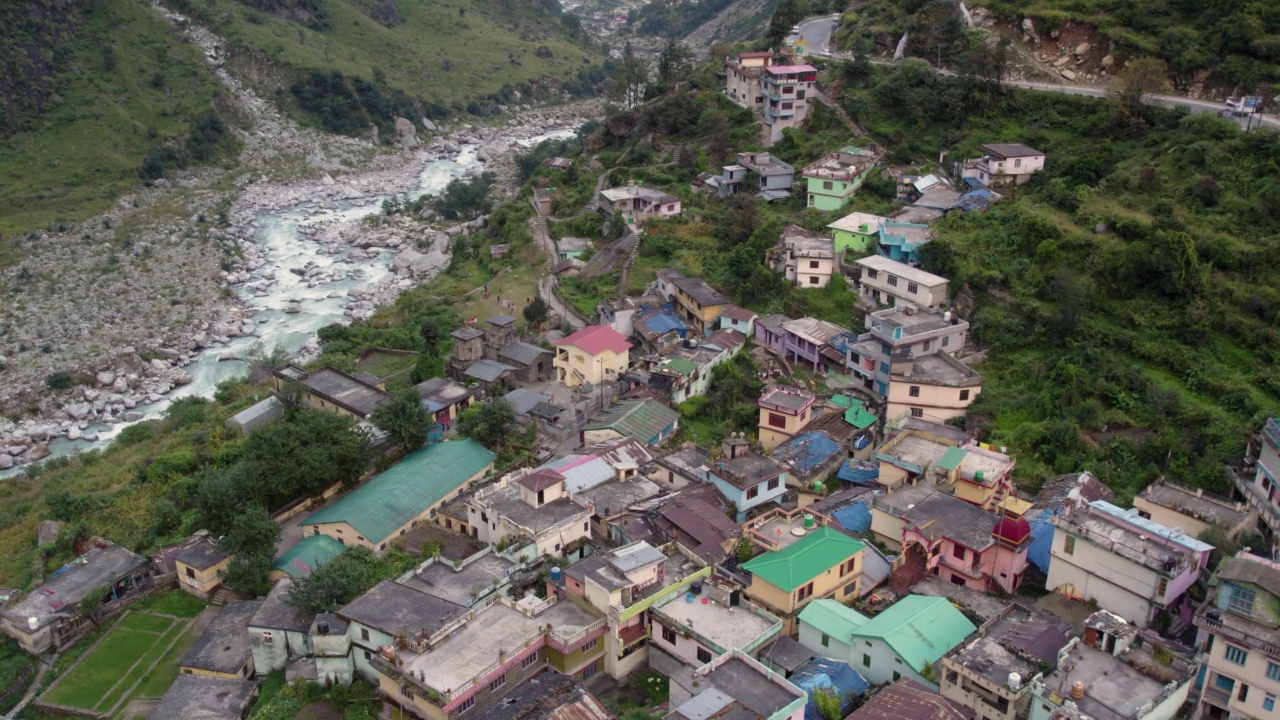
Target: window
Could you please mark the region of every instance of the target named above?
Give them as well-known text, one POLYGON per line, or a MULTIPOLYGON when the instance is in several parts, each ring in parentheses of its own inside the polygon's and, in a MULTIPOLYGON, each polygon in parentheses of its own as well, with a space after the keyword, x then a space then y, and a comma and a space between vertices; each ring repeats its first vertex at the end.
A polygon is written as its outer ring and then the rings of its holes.
POLYGON ((872 269, 867 269, 868 279, 877 279, 878 275, 878 270, 872 269))
POLYGON ((809 261, 809 268, 813 269, 817 269, 820 265, 819 261, 814 260, 810 260, 812 261, 809 261))
POLYGON ((923 418, 923 409, 919 408, 911 408, 911 417, 919 418, 923 418))
POLYGON ((892 274, 887 277, 887 282, 889 286, 894 287, 898 286, 898 278, 892 274))
POLYGON ((951 685, 955 685, 959 683, 958 673, 953 670, 947 670, 945 676, 946 682, 951 685))
POLYGON ((494 691, 506 684, 506 679, 505 672, 497 677, 489 683, 489 690, 494 691))
POLYGON ((1075 544, 1075 538, 1069 535, 1064 538, 1063 552, 1067 555, 1073 555, 1075 544))
POLYGON ((1218 674, 1215 679, 1215 686, 1230 693, 1234 688, 1235 682, 1233 678, 1218 674))
POLYGON ((925 341, 922 346, 922 351, 926 353, 930 351, 931 345, 931 341, 925 341))
POLYGON ((1160 577, 1158 582, 1157 593, 1157 598, 1163 598, 1168 588, 1168 578, 1164 577, 1160 577))
POLYGON ((959 392, 959 397, 960 401, 965 401, 969 400, 970 394, 970 390, 964 389, 959 392))
POLYGON ((579 678, 582 680, 586 680, 597 674, 599 667, 599 661, 598 661, 583 669, 579 674, 579 678))
POLYGON ((790 94, 794 92, 794 87, 790 86, 783 86, 782 91, 783 94, 790 94))
POLYGON ((920 397, 920 387, 914 385, 909 387, 909 397, 920 397))
POLYGON ((538 657, 536 653, 530 655, 523 659, 521 666, 523 670, 527 668, 535 663, 538 657))
POLYGON ((370 635, 368 629, 361 628, 361 639, 364 641, 370 641, 370 635))
POLYGON ((780 104, 782 110, 793 110, 793 102, 784 102, 780 104))
POLYGON ((187 567, 186 570, 186 577, 191 578, 195 578, 196 574, 193 568, 187 567))
POLYGON ((963 546, 957 544, 953 544, 953 557, 963 560, 966 554, 965 549, 963 546))
POLYGON ((823 181, 823 190, 832 190, 834 186, 833 181, 823 181))
POLYGON ((798 90, 796 93, 796 99, 801 100, 805 99, 806 95, 806 90, 798 90))
POLYGON ((261 638, 263 643, 268 645, 273 644, 273 636, 271 632, 263 632, 261 638))
POLYGON ((839 572, 841 577, 853 572, 856 566, 856 558, 852 558, 841 564, 839 572))
POLYGON ((821 639, 821 645, 824 647, 829 647, 829 636, 826 634, 822 634, 821 639))
POLYGON ((918 294, 919 290, 917 283, 908 283, 907 288, 907 292, 910 294, 918 294))
POLYGON ((806 585, 800 588, 797 592, 797 601, 802 601, 811 596, 814 588, 812 581, 806 585))
POLYGON ((950 342, 950 337, 948 336, 944 336, 941 341, 941 345, 942 347, 946 347, 948 346, 950 342))
POLYGON ((1227 661, 1240 666, 1244 666, 1247 662, 1248 652, 1241 648, 1231 645, 1224 644, 1224 656, 1227 661))
MULTIPOLYGON (((891 350, 890 346, 886 343, 882 343, 881 348, 882 354, 887 355, 891 354, 891 350)), ((878 292, 877 295, 878 298, 878 292)))
POLYGON ((769 413, 767 420, 769 427, 786 428, 786 420, 784 416, 776 413, 769 413))
POLYGON ((869 654, 864 654, 862 661, 863 666, 869 668, 871 667, 871 660, 869 654))
POLYGON ((458 712, 463 712, 473 708, 475 703, 474 696, 472 696, 460 703, 456 710, 458 712))
POLYGON ((704 648, 698 646, 696 654, 698 661, 705 664, 711 662, 712 656, 710 652, 704 648))
POLYGON ((884 374, 889 374, 890 370, 888 363, 884 362, 880 362, 880 372, 884 374))
POLYGON ((901 678, 901 674, 897 671, 896 670, 893 674, 893 682, 898 682, 901 678))
POLYGON ((1268 661, 1266 673, 1267 680, 1280 681, 1280 664, 1268 661))
POLYGON ((820 284, 820 276, 809 276, 809 284, 815 285, 820 284))
POLYGON ((386 550, 387 548, 387 543, 382 543, 380 546, 380 550, 386 550))
POLYGON ((598 638, 594 638, 591 640, 586 642, 580 647, 580 651, 586 651, 590 650, 594 648, 598 645, 598 638))
POLYGON ((1246 683, 1241 683, 1238 690, 1237 699, 1240 701, 1246 701, 1248 693, 1249 687, 1246 683))
POLYGON ((1256 593, 1250 589, 1235 585, 1232 585, 1232 591, 1230 599, 1229 597, 1228 609, 1235 612, 1246 615, 1251 615, 1256 593))
POLYGON ((780 478, 776 477, 770 480, 769 479, 767 486, 769 490, 774 490, 778 488, 780 484, 780 478))
POLYGON ((1263 709, 1269 712, 1274 711, 1276 698, 1274 694, 1270 693, 1266 693, 1262 705, 1263 709))
POLYGON ((540 506, 545 503, 545 490, 539 490, 537 493, 537 505, 540 506))
POLYGON ((1016 158, 1014 161, 1014 167, 1016 168, 1020 168, 1021 166, 1021 162, 1022 162, 1020 158, 1016 158))
POLYGON ((584 522, 584 532, 588 532, 589 530, 589 522, 584 522))
POLYGON ((677 643, 675 630, 664 626, 662 630, 662 637, 664 641, 674 646, 677 643))
POLYGON ((746 499, 755 499, 759 494, 760 486, 756 485, 748 489, 746 495, 746 499))
POLYGON ((364 658, 367 661, 371 661, 372 656, 371 652, 367 650, 363 652, 364 658))

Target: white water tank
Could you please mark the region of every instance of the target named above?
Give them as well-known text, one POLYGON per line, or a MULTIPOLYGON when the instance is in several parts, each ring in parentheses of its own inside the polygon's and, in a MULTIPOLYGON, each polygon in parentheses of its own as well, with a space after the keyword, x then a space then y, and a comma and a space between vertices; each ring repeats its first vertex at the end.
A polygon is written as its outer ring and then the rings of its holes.
POLYGON ((1022 679, 1020 674, 1016 672, 1010 672, 1008 676, 1008 688, 1013 691, 1018 691, 1021 686, 1022 679))
POLYGON ((29 617, 27 623, 29 630, 34 631, 39 628, 39 617, 29 617))

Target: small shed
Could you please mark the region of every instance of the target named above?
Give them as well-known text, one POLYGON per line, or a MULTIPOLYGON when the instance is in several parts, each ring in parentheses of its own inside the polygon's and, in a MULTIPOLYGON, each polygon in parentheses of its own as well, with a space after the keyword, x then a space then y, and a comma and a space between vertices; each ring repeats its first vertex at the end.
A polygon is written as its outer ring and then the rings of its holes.
POLYGON ((283 406, 275 396, 271 396, 234 415, 226 421, 226 428, 237 430, 246 435, 284 418, 285 410, 283 406))

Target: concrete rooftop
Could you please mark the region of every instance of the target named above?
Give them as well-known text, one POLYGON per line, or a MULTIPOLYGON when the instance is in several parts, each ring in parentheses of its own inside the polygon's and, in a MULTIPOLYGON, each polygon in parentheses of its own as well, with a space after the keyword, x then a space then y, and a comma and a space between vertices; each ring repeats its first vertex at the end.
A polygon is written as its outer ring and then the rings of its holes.
MULTIPOLYGON (((1080 709, 1095 720, 1132 720, 1137 718, 1139 709, 1146 703, 1161 697, 1166 681, 1176 679, 1171 671, 1168 679, 1152 677, 1122 659, 1080 643, 1068 654, 1064 662, 1052 673, 1044 677, 1045 690, 1058 693, 1061 697, 1068 698, 1073 682, 1080 681, 1085 685, 1085 697, 1075 702, 1080 709)), ((1129 656, 1139 652, 1131 650, 1129 656)))
POLYGON ((763 611, 753 612, 753 608, 747 605, 733 607, 711 601, 705 596, 694 596, 693 602, 686 602, 686 594, 678 594, 663 604, 654 608, 657 613, 684 627, 704 637, 724 651, 728 651, 734 648, 744 648, 763 636, 776 633, 780 628, 780 622, 777 618, 762 616, 763 611))
POLYGON ((935 353, 911 359, 909 368, 900 373, 895 370, 892 380, 900 382, 911 382, 952 387, 967 387, 980 385, 982 380, 981 375, 947 353, 935 353))
POLYGON ((798 698, 781 686, 772 681, 742 660, 736 657, 729 660, 707 675, 707 679, 717 688, 741 702, 756 713, 768 718, 798 698))
POLYGON ((405 579, 402 584, 437 598, 468 607, 472 602, 470 591, 473 587, 483 591, 491 587, 495 578, 500 584, 506 581, 509 570, 515 565, 511 561, 490 553, 469 563, 459 570, 454 570, 450 562, 436 562, 417 573, 405 579))
POLYGON ((951 445, 935 441, 913 433, 908 433, 903 435, 893 447, 887 450, 880 450, 875 454, 891 457, 913 466, 922 468, 936 464, 951 445))

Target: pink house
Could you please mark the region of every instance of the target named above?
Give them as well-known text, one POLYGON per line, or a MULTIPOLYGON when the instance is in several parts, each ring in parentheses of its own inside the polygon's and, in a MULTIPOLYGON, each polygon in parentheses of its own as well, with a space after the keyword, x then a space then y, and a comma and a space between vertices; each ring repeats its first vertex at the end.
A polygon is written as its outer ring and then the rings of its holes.
POLYGON ((936 575, 949 582, 983 592, 998 588, 1010 594, 1020 586, 1028 562, 1027 553, 1031 538, 1030 524, 1024 519, 1008 513, 998 516, 948 494, 935 491, 913 506, 903 516, 902 544, 903 551, 894 569, 894 584, 913 584, 925 575, 936 575))
POLYGON ((759 317, 755 320, 754 331, 754 336, 757 343, 781 357, 785 351, 786 331, 782 326, 792 319, 784 315, 776 314, 759 317))

